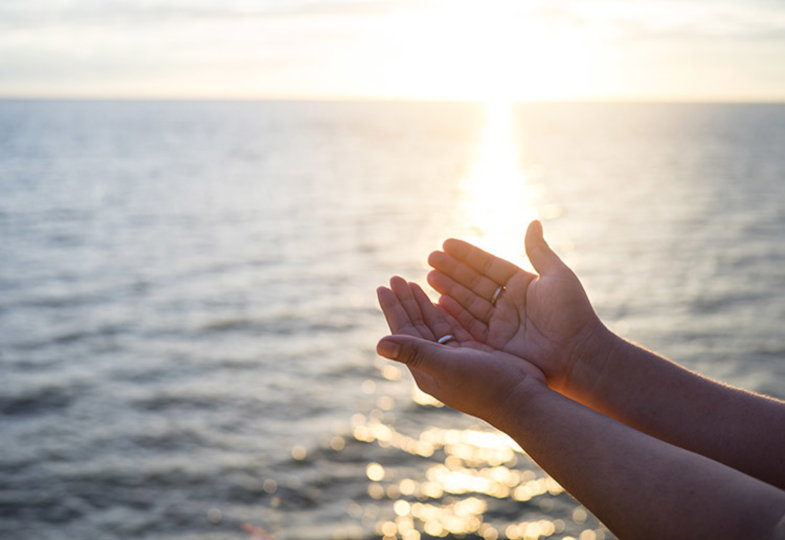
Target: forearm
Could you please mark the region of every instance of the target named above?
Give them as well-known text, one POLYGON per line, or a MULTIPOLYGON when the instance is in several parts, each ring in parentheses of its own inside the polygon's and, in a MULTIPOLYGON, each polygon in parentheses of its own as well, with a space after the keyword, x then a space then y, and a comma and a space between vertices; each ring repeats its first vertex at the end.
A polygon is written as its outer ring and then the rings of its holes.
POLYGON ((535 383, 522 388, 509 400, 505 409, 509 411, 495 424, 514 438, 530 456, 619 536, 625 538, 766 538, 773 535, 778 523, 785 515, 785 492, 710 459, 655 439, 585 407, 535 383))
POLYGON ((785 403, 725 385, 701 376, 651 352, 617 337, 605 329, 606 335, 597 342, 602 343, 576 364, 571 375, 571 391, 568 396, 598 411, 652 436, 708 457, 780 487, 785 487, 785 403))

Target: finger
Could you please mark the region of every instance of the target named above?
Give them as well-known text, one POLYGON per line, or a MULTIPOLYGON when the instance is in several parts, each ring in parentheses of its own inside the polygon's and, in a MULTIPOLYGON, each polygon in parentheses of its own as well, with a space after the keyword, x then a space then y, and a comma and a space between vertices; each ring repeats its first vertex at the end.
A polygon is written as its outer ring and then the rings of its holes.
POLYGON ((420 286, 415 283, 411 283, 410 286, 414 297, 419 305, 425 321, 437 339, 451 334, 456 340, 453 344, 457 346, 459 342, 473 339, 471 335, 463 328, 439 306, 433 304, 430 299, 420 286))
POLYGON ((451 278, 476 294, 486 299, 492 298, 494 291, 498 288, 499 284, 466 264, 443 252, 435 251, 428 257, 428 263, 435 269, 441 272, 451 278))
POLYGON ((495 306, 488 299, 476 294, 471 290, 465 287, 448 276, 438 271, 429 272, 427 279, 430 285, 437 291, 443 295, 451 297, 469 311, 473 317, 479 319, 484 323, 488 322, 495 306))
POLYGON ((451 326, 447 320, 439 313, 439 309, 433 304, 422 289, 415 283, 410 283, 409 286, 413 297, 418 304, 426 325, 428 326, 436 339, 449 334, 454 334, 451 326))
POLYGON ((447 239, 443 244, 444 251, 456 259, 464 263, 499 284, 505 285, 510 278, 517 272, 523 270, 512 263, 488 253, 477 247, 465 241, 454 239, 447 239))
POLYGON ((455 337, 462 344, 468 341, 476 341, 473 335, 456 320, 451 314, 447 313, 441 305, 437 305, 437 307, 443 315, 450 323, 455 337))
POLYGON ((529 225, 526 233, 525 242, 526 253, 536 271, 541 275, 543 275, 565 266, 561 260, 551 249, 544 239, 542 224, 538 220, 534 220, 529 225))
POLYGON ((377 287, 377 294, 378 300, 388 325, 392 333, 397 334, 419 335, 417 330, 411 322, 408 315, 395 294, 392 290, 385 287, 377 287))
POLYGON ((487 341, 489 329, 487 324, 474 316, 465 308, 451 297, 443 295, 439 300, 439 305, 463 327, 467 330, 476 341, 483 343, 487 341))
POLYGON ((417 331, 417 335, 427 339, 435 340, 436 338, 431 329, 426 323, 419 305, 413 295, 408 282, 399 276, 394 276, 390 282, 391 288, 397 297, 412 324, 417 331))
POLYGON ((392 335, 382 338, 377 345, 377 353, 386 358, 404 363, 411 369, 420 371, 437 377, 450 367, 450 356, 454 355, 459 349, 450 347, 420 338, 402 335, 392 335))

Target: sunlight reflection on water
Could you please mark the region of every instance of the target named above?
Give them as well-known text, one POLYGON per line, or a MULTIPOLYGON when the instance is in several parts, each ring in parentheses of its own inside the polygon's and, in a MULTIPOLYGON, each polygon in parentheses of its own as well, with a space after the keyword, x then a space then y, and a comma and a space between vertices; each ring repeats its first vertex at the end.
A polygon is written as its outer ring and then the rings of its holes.
POLYGON ((511 104, 493 102, 486 104, 483 134, 476 160, 470 174, 460 184, 459 208, 465 216, 469 233, 463 238, 487 250, 523 266, 528 264, 523 255, 523 236, 529 221, 538 218, 538 187, 533 185, 518 165, 518 152, 512 118, 511 104))
MULTIPOLYGON (((486 516, 489 498, 527 503, 536 497, 541 510, 553 506, 553 498, 563 494, 563 488, 554 480, 531 466, 515 442, 502 433, 472 429, 444 429, 430 426, 415 437, 403 435, 374 415, 356 414, 352 419, 354 439, 365 443, 376 444, 383 448, 394 448, 415 456, 432 458, 423 478, 413 478, 375 462, 367 464, 366 474, 370 482, 367 489, 371 499, 392 501, 395 519, 376 522, 376 532, 386 537, 419 538, 418 530, 433 536, 474 534, 486 539, 494 539, 502 535, 508 538, 538 538, 564 532, 566 525, 563 519, 522 521, 486 516)), ((586 521, 584 513, 576 522, 586 521)))

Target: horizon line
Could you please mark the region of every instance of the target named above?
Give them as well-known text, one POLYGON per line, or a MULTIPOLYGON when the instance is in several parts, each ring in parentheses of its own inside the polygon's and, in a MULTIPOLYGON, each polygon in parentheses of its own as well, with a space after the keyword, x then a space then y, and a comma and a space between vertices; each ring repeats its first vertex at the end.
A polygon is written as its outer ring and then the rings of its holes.
MULTIPOLYGON (((416 97, 364 96, 191 96, 128 96, 32 95, 0 95, 0 101, 36 101, 123 102, 230 102, 351 103, 424 103, 485 104, 494 100, 447 98, 416 97)), ((638 97, 620 97, 553 99, 509 99, 501 102, 512 104, 599 104, 778 104, 785 103, 785 97, 738 97, 716 98, 664 97, 640 96, 638 97)))

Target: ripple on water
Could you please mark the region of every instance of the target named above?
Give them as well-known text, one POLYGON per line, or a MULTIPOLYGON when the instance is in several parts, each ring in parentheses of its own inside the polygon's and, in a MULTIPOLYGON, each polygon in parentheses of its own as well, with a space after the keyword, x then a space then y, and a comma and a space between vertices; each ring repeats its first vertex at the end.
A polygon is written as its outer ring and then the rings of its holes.
POLYGON ((356 314, 352 313, 342 317, 332 316, 321 320, 310 315, 276 314, 260 318, 234 317, 223 318, 210 320, 199 328, 200 332, 207 334, 229 332, 252 332, 259 336, 270 335, 286 336, 297 335, 304 333, 327 333, 331 334, 349 332, 359 327, 356 321, 356 314))
POLYGON ((84 384, 62 385, 50 383, 29 387, 21 390, 17 389, 0 395, 0 413, 8 416, 37 415, 52 413, 61 413, 79 399, 80 395, 86 388, 84 384))
MULTIPOLYGON (((472 538, 571 537, 602 538, 599 524, 519 453, 476 432, 487 429, 453 411, 410 396, 411 378, 400 366, 375 360, 374 343, 386 330, 372 291, 395 272, 421 280, 426 255, 443 237, 482 230, 464 214, 461 179, 470 172, 480 126, 480 109, 462 105, 257 103, 51 102, 0 102, 0 168, 4 175, 0 222, 0 538, 309 538, 456 535, 472 538)), ((782 395, 784 256, 782 199, 785 171, 783 106, 536 106, 519 107, 520 158, 554 245, 576 269, 602 312, 630 330, 628 336, 691 366, 711 366, 726 381, 782 395)))

